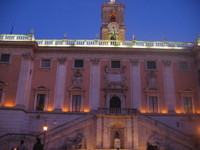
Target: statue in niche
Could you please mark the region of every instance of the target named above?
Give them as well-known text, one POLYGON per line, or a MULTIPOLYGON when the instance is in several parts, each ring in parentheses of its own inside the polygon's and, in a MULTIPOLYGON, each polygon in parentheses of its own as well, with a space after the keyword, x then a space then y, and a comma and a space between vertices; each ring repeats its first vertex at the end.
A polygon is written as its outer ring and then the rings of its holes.
POLYGON ((120 149, 121 145, 120 136, 119 130, 117 129, 116 128, 114 139, 114 148, 116 149, 120 149))
POLYGON ((62 147, 63 150, 66 149, 85 149, 86 148, 85 144, 85 140, 84 136, 80 133, 79 133, 73 138, 69 138, 67 137, 65 142, 62 147))
POLYGON ((157 77, 155 71, 150 71, 147 75, 148 87, 151 88, 157 88, 157 77))
POLYGON ((81 73, 80 70, 76 70, 73 76, 72 80, 72 84, 76 86, 80 86, 82 83, 82 78, 83 78, 81 73))

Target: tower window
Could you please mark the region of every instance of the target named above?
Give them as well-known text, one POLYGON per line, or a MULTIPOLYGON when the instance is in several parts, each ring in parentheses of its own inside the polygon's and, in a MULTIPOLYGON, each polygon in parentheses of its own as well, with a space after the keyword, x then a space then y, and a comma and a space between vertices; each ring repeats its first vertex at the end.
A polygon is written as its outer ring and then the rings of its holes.
POLYGON ((120 61, 111 61, 111 68, 120 68, 121 64, 120 66, 120 61))
POLYGON ((192 101, 192 97, 183 97, 184 109, 185 113, 193 113, 192 101))
POLYGON ((186 62, 179 62, 178 65, 180 71, 188 71, 189 67, 188 68, 188 63, 186 62))
POLYGON ((50 68, 51 64, 51 60, 49 59, 43 59, 41 63, 41 67, 44 68, 50 68))
POLYGON ((116 16, 112 15, 110 19, 110 22, 116 22, 116 16))
POLYGON ((72 98, 72 111, 76 112, 80 112, 81 110, 81 95, 73 95, 72 98))
POLYGON ((9 62, 10 60, 10 54, 1 54, 0 62, 9 62))
POLYGON ((156 69, 156 62, 154 61, 147 61, 146 65, 147 69, 152 70, 156 69))
POLYGON ((74 63, 74 67, 77 68, 83 68, 84 64, 83 60, 75 60, 74 63))
POLYGON ((41 111, 43 111, 45 107, 45 101, 46 95, 44 94, 37 94, 36 106, 36 110, 41 111))
POLYGON ((152 113, 158 113, 158 100, 157 96, 150 96, 149 99, 149 112, 152 113))

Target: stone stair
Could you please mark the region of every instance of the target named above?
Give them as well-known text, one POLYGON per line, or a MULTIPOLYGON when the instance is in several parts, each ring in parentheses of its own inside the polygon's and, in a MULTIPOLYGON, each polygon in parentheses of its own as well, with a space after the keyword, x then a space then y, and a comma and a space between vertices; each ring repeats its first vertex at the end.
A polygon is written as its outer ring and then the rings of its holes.
POLYGON ((196 150, 194 146, 195 144, 194 139, 188 135, 185 134, 176 129, 173 128, 161 122, 146 115, 140 114, 138 114, 139 118, 141 121, 142 122, 146 124, 148 123, 153 128, 159 132, 159 134, 163 135, 163 136, 167 135, 169 141, 173 141, 173 142, 181 145, 187 149, 190 150, 196 150))

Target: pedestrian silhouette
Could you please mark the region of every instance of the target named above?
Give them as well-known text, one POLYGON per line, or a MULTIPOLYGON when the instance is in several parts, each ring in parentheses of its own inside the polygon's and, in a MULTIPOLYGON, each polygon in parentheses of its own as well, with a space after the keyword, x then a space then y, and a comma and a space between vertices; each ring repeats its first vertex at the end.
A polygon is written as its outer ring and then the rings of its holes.
POLYGON ((22 139, 20 143, 17 147, 17 150, 27 150, 24 144, 24 141, 22 139))
POLYGON ((39 138, 37 138, 37 142, 34 144, 33 149, 34 150, 43 150, 43 144, 41 143, 41 139, 39 138))

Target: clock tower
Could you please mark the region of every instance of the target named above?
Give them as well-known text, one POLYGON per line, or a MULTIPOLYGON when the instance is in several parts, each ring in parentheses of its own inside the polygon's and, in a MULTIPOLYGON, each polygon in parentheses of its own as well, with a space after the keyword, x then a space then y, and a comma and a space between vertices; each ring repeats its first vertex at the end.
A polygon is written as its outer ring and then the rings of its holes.
POLYGON ((124 17, 124 13, 125 7, 123 3, 121 2, 115 2, 115 0, 112 0, 108 2, 104 2, 102 6, 102 18, 101 35, 101 39, 104 40, 125 40, 125 30, 124 17))

